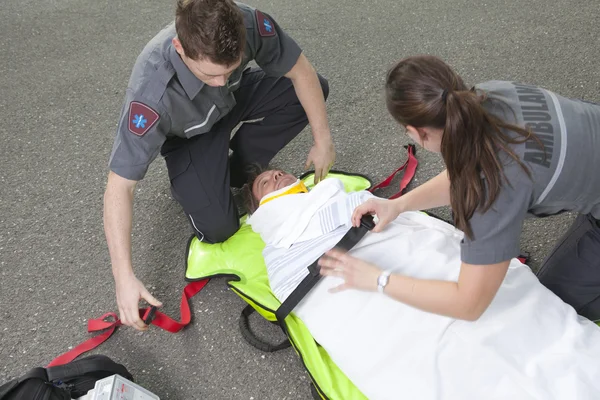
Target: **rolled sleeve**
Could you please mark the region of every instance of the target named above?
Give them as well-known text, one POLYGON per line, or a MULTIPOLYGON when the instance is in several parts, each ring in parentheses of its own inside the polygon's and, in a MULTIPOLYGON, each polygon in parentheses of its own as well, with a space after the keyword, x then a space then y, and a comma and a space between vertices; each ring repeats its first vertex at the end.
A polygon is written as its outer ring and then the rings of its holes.
POLYGON ((169 116, 159 104, 153 104, 137 96, 133 93, 128 92, 125 99, 109 163, 110 170, 124 178, 137 181, 143 179, 149 166, 157 156, 169 130, 170 122, 169 116), (132 130, 132 121, 137 117, 144 118, 147 130, 140 125, 132 130))
POLYGON ((473 239, 469 239, 466 235, 461 244, 461 260, 465 263, 476 265, 485 265, 494 264, 509 260, 520 255, 520 237, 524 221, 527 215, 532 196, 533 186, 532 182, 522 169, 518 171, 521 167, 517 165, 505 172, 510 183, 503 184, 497 197, 491 208, 484 213, 477 211, 470 220, 471 227, 473 234, 473 239))

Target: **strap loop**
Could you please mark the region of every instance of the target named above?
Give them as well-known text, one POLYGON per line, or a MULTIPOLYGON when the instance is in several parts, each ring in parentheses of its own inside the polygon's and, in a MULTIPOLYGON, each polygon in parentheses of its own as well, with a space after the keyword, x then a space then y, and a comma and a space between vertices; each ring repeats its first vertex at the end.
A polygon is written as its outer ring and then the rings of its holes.
MULTIPOLYGON (((160 328, 168 331, 174 333, 178 332, 191 322, 191 313, 189 305, 189 300, 199 292, 208 283, 209 279, 205 279, 192 282, 186 285, 182 294, 180 306, 180 311, 181 321, 179 322, 156 310, 156 307, 148 307, 143 309, 139 309, 140 318, 160 328)), ((106 331, 87 340, 71 350, 53 359, 46 367, 62 365, 70 362, 82 354, 96 348, 108 339, 122 323, 119 319, 116 313, 109 312, 99 318, 88 321, 88 332, 106 331)))
POLYGON ((291 346, 290 340, 286 337, 286 339, 280 343, 275 345, 267 342, 260 338, 250 329, 249 316, 256 311, 251 305, 247 305, 242 312, 239 319, 239 326, 242 336, 246 341, 248 343, 259 350, 266 352, 276 352, 287 348, 291 346))

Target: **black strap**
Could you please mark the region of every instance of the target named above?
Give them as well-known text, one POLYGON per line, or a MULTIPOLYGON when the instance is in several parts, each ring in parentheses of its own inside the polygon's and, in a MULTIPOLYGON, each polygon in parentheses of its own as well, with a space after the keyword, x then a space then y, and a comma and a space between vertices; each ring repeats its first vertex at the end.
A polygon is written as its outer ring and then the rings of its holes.
MULTIPOLYGON (((321 278, 320 271, 318 264, 319 258, 308 267, 309 273, 276 311, 277 320, 283 327, 285 319, 289 314, 310 291, 318 282, 321 278)), ((367 232, 374 228, 375 224, 371 215, 364 215, 361 220, 359 227, 352 227, 338 243, 335 247, 347 251, 354 247, 364 236, 367 232)))
POLYGON ((110 376, 114 374, 118 374, 129 380, 133 380, 132 376, 124 366, 115 362, 107 356, 98 354, 82 358, 63 365, 50 367, 46 369, 48 380, 53 382, 65 380, 67 378, 72 378, 90 374, 110 376))
POLYGON ((247 305, 243 310, 240 316, 239 322, 239 326, 242 336, 249 344, 258 349, 265 352, 274 352, 285 349, 291 346, 290 342, 287 338, 279 344, 271 344, 258 337, 250 328, 249 317, 256 310, 251 305, 247 305))

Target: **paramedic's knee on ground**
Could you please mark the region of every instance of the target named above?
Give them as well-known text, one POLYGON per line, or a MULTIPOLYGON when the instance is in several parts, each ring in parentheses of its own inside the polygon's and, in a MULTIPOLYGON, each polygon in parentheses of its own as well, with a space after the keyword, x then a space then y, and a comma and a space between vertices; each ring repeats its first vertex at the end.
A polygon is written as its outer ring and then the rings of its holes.
POLYGON ((578 313, 593 321, 600 320, 600 220, 596 220, 592 215, 586 215, 580 214, 570 228, 558 242, 554 249, 543 263, 537 274, 540 282, 567 303, 574 307, 578 313))
POLYGON ((237 213, 233 210, 224 213, 220 207, 212 207, 209 209, 204 209, 194 212, 188 213, 187 216, 193 228, 195 236, 203 242, 211 244, 223 242, 236 233, 239 228, 239 218, 237 213))

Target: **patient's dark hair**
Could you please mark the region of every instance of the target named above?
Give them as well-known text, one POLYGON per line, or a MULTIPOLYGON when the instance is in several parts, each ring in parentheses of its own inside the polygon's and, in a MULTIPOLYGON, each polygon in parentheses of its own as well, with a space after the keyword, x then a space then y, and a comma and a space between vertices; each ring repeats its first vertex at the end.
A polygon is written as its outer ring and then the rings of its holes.
POLYGON ((246 167, 245 172, 248 178, 247 183, 242 186, 243 205, 248 214, 251 214, 255 212, 259 205, 259 199, 256 198, 252 192, 253 183, 259 175, 266 171, 270 170, 271 168, 262 167, 262 166, 256 163, 253 163, 246 167))

